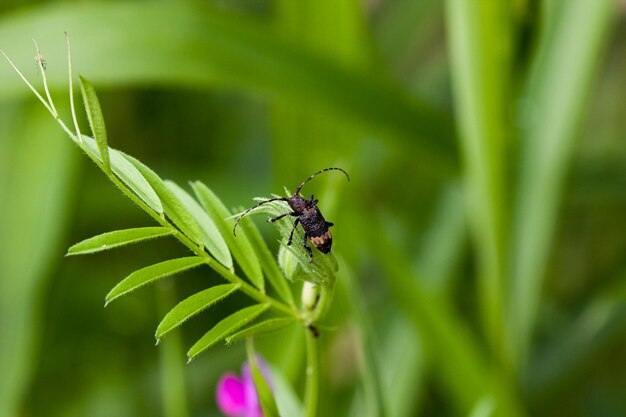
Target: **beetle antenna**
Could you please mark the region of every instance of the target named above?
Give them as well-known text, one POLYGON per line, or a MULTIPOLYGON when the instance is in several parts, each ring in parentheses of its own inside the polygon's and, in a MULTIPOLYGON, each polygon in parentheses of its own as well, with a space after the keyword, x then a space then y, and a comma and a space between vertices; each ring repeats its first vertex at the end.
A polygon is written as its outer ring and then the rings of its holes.
POLYGON ((274 198, 263 201, 259 203, 244 211, 237 219, 234 225, 233 230, 233 235, 236 236, 236 228, 240 222, 242 218, 248 214, 249 212, 258 207, 264 204, 275 201, 288 201, 288 199, 283 197, 279 198, 274 198))
POLYGON ((349 182, 350 180, 349 175, 343 169, 335 167, 330 167, 318 171, 311 175, 302 182, 297 188, 294 194, 295 195, 299 194, 300 191, 305 184, 319 174, 320 174, 327 171, 333 170, 337 170, 343 172, 346 176, 349 182))

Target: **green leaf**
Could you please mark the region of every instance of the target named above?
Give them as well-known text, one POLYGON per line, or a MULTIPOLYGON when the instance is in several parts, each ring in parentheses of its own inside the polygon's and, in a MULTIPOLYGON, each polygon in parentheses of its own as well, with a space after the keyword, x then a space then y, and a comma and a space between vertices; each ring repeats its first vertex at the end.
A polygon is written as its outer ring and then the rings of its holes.
POLYGON ((577 129, 585 118, 585 111, 592 82, 598 74, 597 67, 602 53, 611 39, 609 28, 615 23, 615 0, 583 1, 564 1, 554 16, 553 28, 538 45, 528 84, 522 93, 528 108, 536 117, 531 125, 520 131, 522 148, 520 153, 519 184, 515 198, 511 251, 511 270, 509 292, 509 322, 507 327, 509 343, 514 349, 516 364, 520 369, 525 369, 530 358, 531 345, 539 309, 557 224, 561 222, 560 205, 566 187, 566 179, 574 157, 578 157, 576 150, 577 129))
POLYGON ((88 80, 80 76, 80 84, 82 96, 90 126, 95 139, 96 140, 105 172, 110 173, 111 171, 109 153, 109 148, 107 142, 107 136, 105 124, 99 101, 94 88, 88 80))
POLYGON ((232 252, 233 255, 249 280, 259 289, 264 290, 264 282, 262 270, 257 256, 245 232, 243 229, 237 237, 233 236, 233 228, 234 220, 229 218, 231 214, 218 197, 205 185, 198 181, 192 184, 197 197, 215 223, 219 231, 225 239, 232 252))
POLYGON ((196 200, 183 189, 171 180, 165 180, 166 185, 185 206, 196 221, 199 226, 203 242, 208 251, 221 263, 232 271, 233 265, 231 254, 225 241, 214 222, 196 200))
POLYGON ((247 347, 248 360, 258 398, 263 411, 263 415, 269 417, 280 417, 277 406, 270 388, 262 373, 259 368, 256 360, 256 356, 251 339, 247 347))
POLYGON ((282 272, 277 263, 276 258, 271 252, 255 224, 251 219, 245 218, 240 224, 241 228, 249 239, 256 253, 266 277, 281 298, 290 305, 294 305, 293 295, 282 272))
MULTIPOLYGON (((131 163, 126 160, 121 152, 109 147, 109 153, 112 170, 119 179, 123 182, 145 203, 153 210, 159 214, 163 214, 163 207, 160 200, 155 191, 144 177, 131 163)), ((83 145, 81 148, 93 159, 97 161, 102 162, 96 141, 92 138, 82 134, 82 141, 83 145)))
POLYGON ((137 168, 146 179, 155 191, 163 203, 165 213, 172 221, 186 236, 199 245, 203 242, 198 224, 187 208, 166 185, 162 179, 152 170, 144 164, 135 158, 126 154, 122 154, 131 164, 137 168))
MULTIPOLYGON (((12 102, 3 102, 0 111, 0 124, 2 131, 0 142, 0 265, 0 339, 0 416, 18 416, 24 412, 24 401, 27 397, 36 372, 33 365, 44 353, 39 351, 43 328, 41 323, 47 313, 42 310, 42 296, 49 290, 52 280, 60 277, 49 272, 61 269, 58 249, 66 237, 69 225, 67 221, 75 211, 75 191, 77 176, 81 174, 79 154, 73 149, 73 144, 59 129, 51 129, 50 116, 29 100, 12 102)), ((12 82, 0 76, 2 88, 12 82)), ((2 38, 3 48, 6 41, 2 38)))
POLYGON ((223 284, 205 290, 193 295, 182 301, 169 311, 158 326, 155 335, 157 340, 161 338, 171 330, 177 327, 190 318, 195 315, 214 304, 220 301, 238 289, 241 285, 237 284, 223 284))
POLYGON ((281 368, 270 367, 271 369, 273 393, 279 410, 282 416, 304 416, 303 407, 299 397, 295 391, 291 383, 283 372, 281 368))
POLYGON ((474 2, 447 0, 446 5, 450 46, 453 92, 455 96, 456 112, 459 116, 461 152, 466 168, 464 172, 469 221, 472 226, 477 251, 479 302, 486 339, 492 350, 502 363, 509 363, 503 336, 505 299, 506 253, 506 224, 509 207, 505 202, 507 187, 507 141, 510 135, 510 84, 513 23, 510 4, 506 2, 474 2))
POLYGON ((67 255, 78 255, 95 253, 119 247, 130 244, 173 234, 174 230, 162 227, 145 227, 143 228, 137 228, 113 231, 98 235, 84 240, 70 247, 68 251, 67 255))
POLYGON ((280 318, 268 319, 238 332, 226 338, 226 342, 230 344, 252 336, 256 336, 265 335, 282 329, 296 322, 295 317, 284 317, 280 318))
POLYGON ((219 322, 191 347, 187 354, 189 360, 193 359, 197 355, 219 342, 223 340, 240 328, 253 320, 270 307, 268 304, 260 304, 247 307, 232 314, 219 322))
POLYGON ((134 290, 142 286, 153 282, 159 279, 190 269, 205 263, 204 258, 194 256, 175 259, 166 261, 146 267, 132 273, 114 287, 107 295, 105 299, 107 304, 113 300, 134 290))

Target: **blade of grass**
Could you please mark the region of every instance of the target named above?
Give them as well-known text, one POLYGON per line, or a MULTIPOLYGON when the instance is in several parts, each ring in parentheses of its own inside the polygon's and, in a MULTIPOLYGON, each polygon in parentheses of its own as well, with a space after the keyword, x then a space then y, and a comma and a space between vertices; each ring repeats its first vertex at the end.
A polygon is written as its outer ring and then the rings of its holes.
POLYGON ((367 309, 362 300, 364 297, 356 287, 354 274, 346 262, 339 258, 341 275, 337 285, 343 285, 346 292, 351 295, 347 299, 349 300, 353 318, 357 326, 362 350, 363 358, 360 364, 364 395, 365 409, 373 416, 383 417, 388 415, 386 405, 383 400, 383 394, 382 381, 380 369, 379 353, 376 348, 370 319, 367 314, 367 309))
POLYGON ((41 110, 38 103, 33 107, 17 107, 17 111, 11 111, 5 106, 0 114, 0 122, 3 131, 0 143, 0 247, 0 315, 3 319, 0 328, 0 367, 2 374, 0 381, 0 416, 15 416, 20 414, 26 401, 32 373, 37 369, 40 350, 42 291, 47 285, 47 279, 53 278, 56 261, 61 260, 64 230, 68 212, 72 204, 72 176, 76 174, 78 152, 73 151, 71 144, 60 130, 51 128, 51 118, 41 110))
POLYGON ((523 368, 528 359, 534 325, 539 307, 541 291, 554 232, 566 174, 570 165, 576 137, 576 130, 579 124, 598 60, 606 42, 613 17, 614 0, 600 0, 592 2, 584 0, 573 0, 564 3, 548 36, 542 40, 525 93, 525 101, 530 106, 535 118, 532 125, 522 133, 522 154, 518 190, 515 203, 511 256, 510 320, 508 337, 518 367, 523 368))
POLYGON ((451 49, 453 89, 460 128, 460 142, 462 151, 466 201, 470 223, 478 253, 478 290, 484 330, 491 348, 501 362, 506 362, 503 342, 504 314, 505 241, 506 237, 505 224, 505 144, 507 133, 506 124, 509 94, 508 90, 511 54, 511 6, 509 2, 468 2, 464 0, 448 0, 446 4, 448 38, 451 49))

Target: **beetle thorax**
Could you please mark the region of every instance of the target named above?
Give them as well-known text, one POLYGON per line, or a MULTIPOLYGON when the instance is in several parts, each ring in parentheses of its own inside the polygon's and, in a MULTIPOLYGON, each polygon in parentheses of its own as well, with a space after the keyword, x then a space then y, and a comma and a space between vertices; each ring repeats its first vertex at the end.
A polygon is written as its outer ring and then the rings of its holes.
POLYGON ((288 203, 294 212, 301 214, 302 213, 308 208, 310 204, 309 201, 305 199, 301 196, 298 194, 294 195, 288 199, 288 203))

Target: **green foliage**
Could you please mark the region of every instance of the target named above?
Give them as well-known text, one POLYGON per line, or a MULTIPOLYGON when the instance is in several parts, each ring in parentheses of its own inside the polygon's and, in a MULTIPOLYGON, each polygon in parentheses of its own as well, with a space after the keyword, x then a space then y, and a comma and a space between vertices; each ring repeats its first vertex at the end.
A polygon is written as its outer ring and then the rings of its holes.
POLYGON ((277 406, 270 388, 259 367, 253 345, 252 339, 248 339, 247 350, 248 360, 250 367, 254 384, 264 416, 271 417, 280 417, 277 406))
POLYGON ((205 185, 198 181, 192 184, 197 197, 207 212, 214 220, 219 231, 228 244, 234 257, 246 275, 254 285, 262 291, 264 290, 264 282, 262 270, 256 254, 249 241, 245 232, 240 234, 236 239, 232 232, 232 228, 234 221, 227 219, 232 215, 229 211, 214 193, 205 185))
POLYGON ((225 241, 211 217, 202 208, 198 202, 194 199, 183 189, 172 181, 166 180, 166 185, 171 191, 189 211, 199 228, 202 236, 202 241, 205 247, 214 258, 229 269, 233 271, 233 263, 231 255, 227 245, 225 241))
POLYGON ((132 273, 116 285, 106 296, 105 300, 106 304, 121 296, 126 294, 140 287, 165 277, 173 275, 201 265, 206 261, 201 257, 192 256, 165 261, 160 263, 143 268, 132 273))
MULTIPOLYGON (((187 193, 172 181, 163 181, 155 172, 133 157, 108 147, 99 103, 90 82, 81 77, 81 86, 86 112, 97 140, 81 134, 72 94, 70 47, 68 38, 68 56, 70 79, 70 104, 75 130, 74 134, 58 116, 44 77, 44 85, 47 95, 45 100, 19 71, 14 67, 73 141, 87 154, 119 189, 162 226, 119 230, 92 237, 70 247, 68 255, 94 253, 161 236, 172 235, 193 252, 195 256, 173 259, 145 267, 133 272, 115 286, 105 297, 106 305, 121 296, 166 277, 203 265, 211 267, 231 283, 213 287, 190 296, 169 311, 158 326, 156 332, 157 344, 163 336, 190 318, 236 291, 240 290, 261 303, 240 309, 221 320, 193 345, 187 353, 189 360, 221 341, 275 332, 299 320, 308 328, 319 319, 326 303, 320 303, 320 309, 310 304, 302 313, 295 308, 293 298, 284 276, 256 228, 246 222, 238 239, 228 233, 233 223, 229 212, 219 198, 205 185, 199 182, 191 184, 204 208, 187 193), (250 323, 271 307, 288 316, 266 321, 235 334, 242 327, 250 323), (270 281, 281 297, 290 304, 291 308, 266 295, 262 270, 270 277, 270 281), (235 258, 255 287, 250 286, 234 273, 230 251, 234 253, 235 258), (247 233, 252 234, 252 243, 247 237, 247 233), (217 263, 210 253, 222 262, 217 263)), ((278 415, 277 407, 267 385, 263 386, 257 368, 255 380, 259 387, 263 405, 269 415, 278 415)), ((336 262, 331 272, 325 264, 326 271, 311 263, 306 272, 312 274, 325 274, 308 279, 329 286, 336 270, 336 262)), ((165 395, 169 409, 176 414, 184 401, 177 395, 165 395)), ((163 368, 176 379, 179 375, 170 364, 163 368)), ((169 362, 178 348, 167 348, 169 362)), ((41 60, 37 60, 42 71, 41 60)))
POLYGON ((195 315, 227 297, 239 288, 239 284, 221 284, 195 294, 182 301, 169 311, 158 326, 155 335, 157 341, 163 337, 168 332, 177 327, 190 318, 195 315))
POLYGON ((289 317, 284 318, 278 318, 270 319, 260 322, 227 337, 226 342, 230 344, 247 338, 256 337, 269 334, 281 330, 297 321, 293 318, 289 317))
POLYGON ((200 232, 200 228, 188 209, 183 204, 156 173, 136 159, 127 155, 123 155, 146 179, 155 191, 163 205, 165 214, 182 233, 198 245, 202 245, 202 238, 200 232))
POLYGON ((266 277, 283 301, 292 306, 294 305, 293 296, 285 278, 278 265, 276 258, 271 252, 264 240, 255 224, 248 219, 244 219, 240 224, 240 228, 248 238, 255 250, 258 259, 264 272, 266 277))
MULTIPOLYGON (((125 184, 151 209, 161 215, 164 211, 162 203, 157 194, 146 179, 133 164, 131 164, 123 154, 115 149, 109 148, 109 153, 111 160, 112 172, 125 184)), ((85 136, 81 136, 80 144, 82 145, 84 151, 96 162, 103 163, 98 150, 96 141, 92 138, 85 136)))
POLYGON ((238 330, 238 329, 252 321, 269 308, 268 304, 260 304, 247 307, 229 315, 218 323, 195 343, 186 354, 190 360, 205 350, 219 342, 224 340, 238 330))
POLYGON ((67 255, 79 255, 95 253, 135 243, 173 234, 173 230, 162 227, 144 227, 139 228, 120 230, 109 232, 86 239, 72 246, 68 250, 67 255))
POLYGON ((106 128, 99 101, 93 86, 88 80, 83 77, 80 77, 80 87, 83 100, 85 104, 85 108, 93 136, 97 143, 100 154, 100 160, 102 161, 105 172, 110 173, 110 160, 107 139, 106 128))
MULTIPOLYGON (((0 367, 7 376, 0 383, 0 416, 161 415, 172 417, 206 414, 207 395, 221 372, 240 366, 242 346, 223 346, 250 336, 260 336, 255 348, 273 365, 272 396, 263 395, 265 414, 397 417, 425 415, 458 416, 568 416, 625 414, 622 353, 626 323, 623 299, 624 263, 624 107, 624 17, 615 0, 485 2, 471 8, 466 1, 301 1, 209 2, 200 6, 186 2, 42 3, 36 0, 13 12, 8 4, 0 12, 0 44, 26 71, 20 77, 42 81, 45 89, 30 87, 72 140, 137 207, 120 205, 117 190, 104 188, 87 172, 74 172, 70 149, 60 146, 52 130, 22 99, 28 92, 9 77, 10 66, 0 66, 0 122, 5 140, 0 140, 0 311, 6 322, 0 329, 0 367), (325 176, 310 185, 326 218, 333 221, 333 255, 307 258, 298 229, 290 246, 285 244, 292 225, 288 218, 264 228, 263 217, 243 219, 237 237, 232 236, 233 212, 251 204, 249 196, 276 192, 320 167, 344 166, 355 179, 348 188, 325 176), (59 41, 65 29, 74 37, 74 64, 96 84, 79 78, 91 137, 81 134, 73 100, 71 130, 61 119, 69 106, 55 106, 51 99, 67 95, 68 80, 59 41), (120 294, 154 282, 159 316, 149 304, 132 296, 103 313, 98 302, 111 275, 127 276, 120 294), (72 246, 67 255, 92 253, 161 236, 174 238, 151 242, 148 254, 103 253, 89 259, 58 261, 65 236, 75 243, 99 230, 114 230, 72 246), (180 280, 160 280, 178 269, 144 265, 179 256, 195 257, 201 266, 180 280), (208 330, 211 356, 200 355, 192 366, 182 367, 183 340, 191 344, 208 330), (136 329, 159 323, 157 338, 167 334, 157 350, 139 342, 147 336, 136 329), (225 316, 263 307, 267 318, 250 317, 222 325, 225 316), (139 223, 137 206, 154 221, 150 228, 126 229, 139 223), (188 178, 202 178, 210 187, 193 182, 193 194, 161 175, 182 184, 188 178), (24 46, 31 36, 43 43, 36 56, 24 46), (155 365, 161 370, 161 394, 154 389, 155 365), (168 255, 174 240, 187 254, 168 255), (304 386, 305 408, 292 390, 304 386), (323 332, 317 340, 308 324, 323 332), (293 295, 303 287, 303 303, 293 295)), ((288 210, 284 203, 274 203, 256 211, 273 217, 288 210)))

